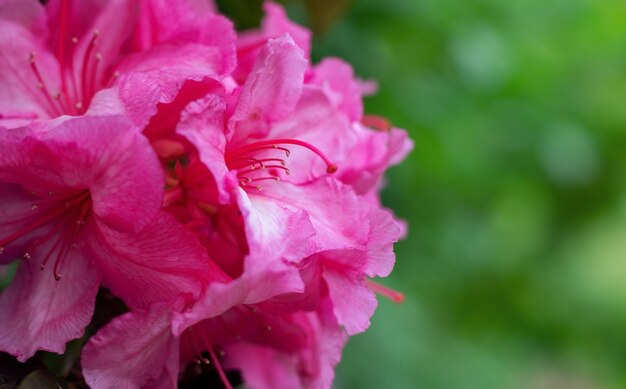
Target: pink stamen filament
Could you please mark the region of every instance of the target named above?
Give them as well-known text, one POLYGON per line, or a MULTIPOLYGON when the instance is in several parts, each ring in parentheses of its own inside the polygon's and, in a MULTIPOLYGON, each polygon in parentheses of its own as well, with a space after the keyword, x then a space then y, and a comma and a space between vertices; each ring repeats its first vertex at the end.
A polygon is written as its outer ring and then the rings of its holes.
MULTIPOLYGON (((47 252, 41 264, 41 269, 44 270, 54 254, 55 255, 53 273, 54 277, 57 281, 61 279, 60 268, 68 249, 72 246, 81 226, 82 226, 91 209, 91 204, 88 191, 84 191, 77 195, 69 196, 67 201, 61 203, 64 199, 58 200, 43 213, 35 222, 5 238, 0 241, 0 247, 12 242, 30 232, 48 223, 58 217, 61 219, 43 236, 36 239, 31 249, 34 250, 44 242, 49 240, 54 237, 55 241, 47 252), (74 220, 78 214, 79 219, 69 227, 69 231, 67 231, 68 223, 74 220), (80 205, 80 209, 75 206, 80 205)), ((31 258, 30 253, 25 253, 23 258, 27 260, 31 258)), ((38 204, 33 204, 33 210, 39 209, 38 204)), ((55 194, 51 191, 51 195, 55 194)))
POLYGON ((33 223, 26 227, 1 240, 0 241, 0 247, 6 246, 8 244, 28 233, 38 228, 51 221, 55 218, 66 212, 68 207, 69 208, 79 203, 84 200, 89 196, 89 192, 85 192, 75 200, 66 203, 66 208, 62 207, 58 207, 52 212, 37 220, 33 223))
MULTIPOLYGON (((283 170, 288 176, 290 174, 290 170, 286 167, 282 165, 263 165, 263 169, 269 169, 274 168, 283 170)), ((246 170, 242 170, 236 169, 241 173, 246 173, 258 170, 255 168, 251 167, 246 170)), ((246 168, 241 168, 244 169, 246 168)))
POLYGON ((387 298, 396 303, 402 303, 405 299, 405 295, 402 293, 389 288, 368 279, 366 282, 367 286, 373 291, 387 298))
POLYGON ((87 99, 88 97, 87 83, 88 79, 88 72, 89 66, 93 51, 97 44, 96 40, 99 36, 99 31, 94 31, 83 60, 82 68, 81 73, 81 101, 78 102, 76 107, 80 112, 88 103, 87 99))
POLYGON ((230 384, 226 375, 216 355, 211 346, 210 348, 209 346, 208 351, 213 361, 219 376, 226 389, 233 389, 233 388, 230 384))
POLYGON ((32 70, 36 78, 38 83, 37 87, 41 90, 48 104, 48 109, 51 109, 48 113, 52 116, 58 115, 60 114, 58 108, 55 104, 53 99, 49 92, 47 87, 40 73, 35 60, 36 56, 34 52, 31 52, 29 59, 29 63, 32 70))
POLYGON ((68 23, 68 18, 69 0, 61 0, 59 20, 59 33, 57 37, 57 46, 56 55, 59 61, 60 66, 61 70, 65 68, 65 40, 67 31, 68 23))
POLYGON ((334 172, 336 170, 336 166, 327 158, 323 152, 316 147, 306 142, 296 139, 275 139, 273 140, 261 141, 242 146, 232 151, 233 155, 244 155, 263 149, 272 148, 285 151, 288 158, 291 152, 287 149, 277 145, 286 145, 286 144, 299 146, 308 149, 316 154, 324 161, 328 168, 334 172))

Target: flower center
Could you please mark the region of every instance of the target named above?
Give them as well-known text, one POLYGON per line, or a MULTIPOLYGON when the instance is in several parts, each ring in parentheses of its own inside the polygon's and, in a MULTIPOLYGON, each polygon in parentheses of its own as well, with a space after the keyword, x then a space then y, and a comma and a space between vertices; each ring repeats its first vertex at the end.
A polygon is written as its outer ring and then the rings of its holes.
MULTIPOLYGON (((70 0, 62 0, 59 18, 59 26, 55 54, 59 63, 60 85, 52 86, 45 80, 40 71, 35 51, 30 53, 28 60, 38 91, 35 95, 46 112, 53 118, 64 114, 73 115, 82 114, 89 105, 96 92, 107 85, 110 81, 100 69, 100 65, 103 59, 102 54, 97 49, 101 36, 98 30, 94 30, 92 34, 79 39, 75 36, 69 37, 68 28, 71 23, 70 18, 70 0), (86 42, 82 58, 75 58, 77 49, 82 42, 86 42), (69 53, 65 52, 69 46, 69 53)), ((117 77, 120 73, 114 72, 112 79, 117 77)))
POLYGON ((323 152, 316 147, 306 142, 296 139, 284 138, 286 139, 278 139, 254 142, 234 149, 228 150, 225 155, 226 164, 229 170, 236 170, 240 185, 245 188, 251 186, 260 191, 262 187, 254 183, 259 181, 268 180, 280 181, 280 174, 290 175, 290 170, 287 165, 286 159, 290 157, 291 153, 289 146, 295 146, 307 149, 316 154, 326 165, 326 172, 331 174, 337 171, 337 166, 331 162, 323 152), (285 157, 282 156, 284 152, 285 157))
POLYGON ((35 239, 27 252, 22 255, 22 259, 30 260, 32 256, 43 244, 47 243, 41 263, 41 270, 45 269, 49 264, 53 262, 53 275, 57 281, 61 279, 61 266, 65 257, 70 249, 74 248, 80 231, 91 211, 92 205, 91 196, 88 190, 74 190, 58 195, 50 191, 47 196, 42 198, 38 192, 33 192, 34 201, 31 207, 33 214, 27 216, 25 226, 8 236, 0 239, 0 256, 4 251, 4 247, 48 224, 51 228, 41 236, 35 239))

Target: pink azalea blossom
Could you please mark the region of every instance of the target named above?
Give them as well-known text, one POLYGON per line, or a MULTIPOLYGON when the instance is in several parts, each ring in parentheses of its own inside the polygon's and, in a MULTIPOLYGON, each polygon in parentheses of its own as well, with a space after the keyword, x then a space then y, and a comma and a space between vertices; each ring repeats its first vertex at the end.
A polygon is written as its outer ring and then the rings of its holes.
POLYGON ((246 386, 252 388, 330 388, 334 374, 334 367, 339 361, 346 337, 330 312, 328 301, 322 302, 316 311, 281 314, 273 313, 253 305, 240 305, 219 312, 229 304, 220 304, 217 296, 215 307, 221 306, 196 323, 178 326, 172 330, 171 320, 180 312, 169 305, 155 304, 149 309, 136 310, 115 319, 89 340, 82 357, 83 371, 87 382, 93 389, 114 387, 131 388, 174 388, 181 368, 205 364, 214 366, 226 388, 232 388, 224 368, 241 370, 246 386))
POLYGON ((30 357, 38 349, 62 353, 66 342, 81 336, 93 313, 95 296, 100 283, 122 298, 131 307, 146 306, 155 301, 166 301, 183 291, 197 294, 209 277, 208 258, 194 236, 161 210, 163 177, 158 161, 146 139, 121 117, 84 117, 10 130, 0 128, 0 263, 7 263, 17 257, 23 259, 13 283, 0 295, 0 349, 16 356, 22 361, 30 357))
POLYGON ((110 113, 126 113, 139 124, 143 124, 155 113, 157 103, 171 101, 184 81, 190 79, 201 79, 206 76, 225 77, 235 68, 234 33, 230 22, 221 16, 214 14, 209 6, 193 0, 170 2, 158 0, 114 0, 105 2, 93 0, 52 0, 44 7, 34 0, 7 0, 0 3, 0 62, 4 70, 0 76, 0 125, 16 127, 33 120, 52 118, 62 115, 81 115, 88 111, 95 114, 110 113))
POLYGON ((394 140, 395 134, 370 130, 352 121, 340 104, 329 97, 327 91, 322 86, 302 84, 306 63, 298 60, 302 54, 288 36, 270 41, 261 49, 249 76, 241 89, 225 130, 221 130, 222 120, 209 127, 205 118, 227 115, 226 103, 214 104, 220 98, 214 96, 192 104, 183 113, 177 132, 193 142, 199 152, 199 158, 211 172, 218 188, 237 179, 241 188, 235 196, 241 210, 250 216, 244 222, 262 230, 286 213, 303 213, 316 233, 302 242, 306 248, 301 258, 293 257, 290 261, 308 281, 306 293, 293 295, 294 301, 281 297, 284 306, 297 307, 305 300, 314 304, 322 287, 328 287, 337 318, 350 334, 365 330, 377 303, 364 277, 387 276, 394 265, 393 244, 400 236, 401 229, 390 213, 380 209, 379 204, 358 196, 372 189, 389 163, 402 157, 411 146, 403 132, 397 130, 399 140, 394 140), (332 162, 326 155, 334 156, 332 162), (354 187, 345 185, 359 183, 354 187), (268 104, 277 101, 281 104, 268 104))

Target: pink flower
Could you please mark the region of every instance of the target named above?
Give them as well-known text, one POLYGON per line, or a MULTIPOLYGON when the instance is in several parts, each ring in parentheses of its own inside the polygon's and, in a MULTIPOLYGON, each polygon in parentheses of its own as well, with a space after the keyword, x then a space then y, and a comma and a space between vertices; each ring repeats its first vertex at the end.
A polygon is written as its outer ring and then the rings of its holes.
POLYGON ((33 120, 52 118, 62 115, 82 115, 88 110, 95 114, 110 113, 127 113, 137 124, 143 124, 156 112, 156 103, 171 101, 185 80, 194 79, 199 80, 206 76, 224 77, 232 71, 235 65, 234 33, 230 22, 194 1, 165 2, 158 0, 114 0, 105 2, 92 0, 52 0, 44 7, 34 0, 7 0, 0 3, 0 61, 4 70, 0 76, 0 123, 6 126, 18 126, 33 120), (108 90, 115 84, 120 90, 108 90))
POLYGON ((91 317, 96 293, 100 283, 122 298, 131 307, 143 307, 155 301, 166 301, 183 291, 197 294, 204 283, 209 279, 207 255, 193 235, 160 210, 162 199, 163 176, 158 161, 146 139, 121 117, 84 117, 11 130, 0 128, 0 263, 6 263, 17 257, 22 258, 16 278, 0 296, 0 349, 16 356, 22 361, 30 357, 38 349, 62 353, 67 341, 81 336, 91 317))
MULTIPOLYGON (((307 280, 305 294, 293 294, 293 301, 281 296, 281 303, 292 308, 315 302, 324 286, 328 288, 337 319, 350 334, 365 330, 377 303, 365 277, 386 277, 394 264, 393 244, 401 235, 401 228, 389 212, 380 209, 379 203, 360 196, 375 192, 382 173, 389 164, 402 158, 411 146, 403 131, 383 132, 371 130, 352 120, 344 108, 328 95, 333 83, 320 81, 326 88, 313 84, 300 85, 295 70, 304 71, 304 67, 280 66, 298 56, 298 51, 286 37, 270 41, 260 52, 248 79, 242 88, 228 123, 229 131, 224 137, 219 130, 203 128, 201 124, 194 127, 183 119, 178 130, 197 146, 201 159, 216 177, 236 177, 243 190, 240 195, 239 206, 260 220, 256 225, 261 228, 286 211, 304 213, 316 234, 302 242, 307 248, 304 256, 290 262, 300 270, 303 279, 307 280), (266 102, 281 101, 279 108, 266 102), (333 155, 332 163, 326 155, 333 155)), ((343 88, 343 101, 357 101, 350 93, 359 93, 356 88, 343 88)))
POLYGON ((241 369, 247 388, 330 388, 334 375, 334 366, 338 363, 346 337, 330 313, 328 301, 324 301, 316 311, 278 314, 253 305, 237 305, 222 312, 216 311, 193 324, 171 327, 171 319, 180 313, 166 304, 155 304, 149 309, 136 310, 115 319, 89 340, 82 357, 83 372, 87 382, 93 389, 114 387, 135 388, 175 388, 180 367, 207 364, 214 366, 226 388, 232 388, 222 364, 230 369, 241 369))

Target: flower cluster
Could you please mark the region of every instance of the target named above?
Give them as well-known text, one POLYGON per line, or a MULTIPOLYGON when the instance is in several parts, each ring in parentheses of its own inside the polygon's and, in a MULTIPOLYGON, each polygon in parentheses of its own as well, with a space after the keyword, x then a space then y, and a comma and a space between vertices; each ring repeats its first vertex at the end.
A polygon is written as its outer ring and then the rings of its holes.
POLYGON ((211 365, 226 387, 231 387, 226 371, 238 370, 249 388, 330 388, 346 337, 366 330, 376 305, 374 291, 399 300, 401 296, 369 279, 389 275, 394 263, 393 244, 403 233, 402 225, 380 205, 378 193, 385 168, 402 160, 412 146, 404 131, 390 127, 383 118, 363 116, 362 97, 372 86, 355 78, 350 65, 332 57, 314 65, 310 61, 310 32, 288 20, 281 6, 268 1, 260 29, 236 33, 232 25, 211 3, 198 0, 49 0, 44 7, 34 0, 4 0, 0 1, 0 225, 0 266, 19 259, 18 271, 10 286, 0 294, 0 349, 25 362, 39 349, 62 354, 68 341, 82 337, 93 316, 97 292, 104 287, 124 302, 129 311, 115 318, 88 339, 81 355, 82 374, 91 388, 174 388, 189 365, 211 365))

